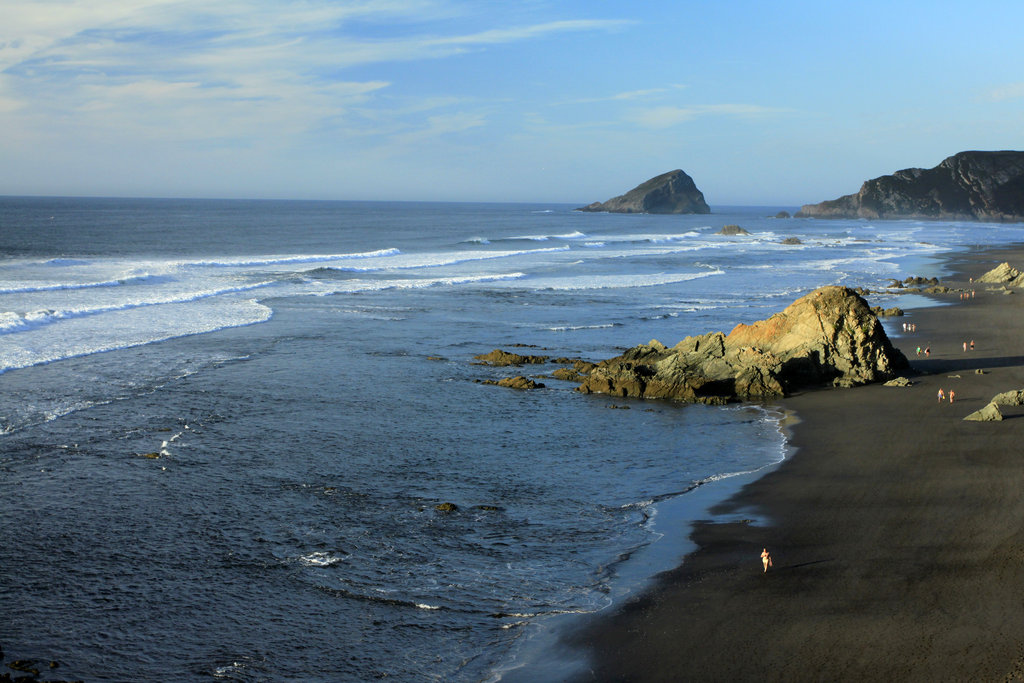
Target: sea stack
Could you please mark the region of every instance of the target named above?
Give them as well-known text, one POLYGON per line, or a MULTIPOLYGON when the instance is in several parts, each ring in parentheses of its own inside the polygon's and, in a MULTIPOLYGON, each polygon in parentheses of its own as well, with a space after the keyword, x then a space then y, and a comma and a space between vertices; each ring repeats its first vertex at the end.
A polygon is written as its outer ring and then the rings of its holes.
POLYGON ((1024 221, 1024 151, 964 151, 949 157, 932 169, 910 168, 866 181, 859 192, 816 204, 804 205, 796 215, 800 217, 831 218, 958 220, 973 220, 991 222, 1009 222, 1024 221))
POLYGON ((683 171, 678 169, 652 178, 626 193, 603 202, 595 202, 577 210, 589 212, 672 214, 709 214, 710 210, 701 191, 696 186, 692 178, 683 171))

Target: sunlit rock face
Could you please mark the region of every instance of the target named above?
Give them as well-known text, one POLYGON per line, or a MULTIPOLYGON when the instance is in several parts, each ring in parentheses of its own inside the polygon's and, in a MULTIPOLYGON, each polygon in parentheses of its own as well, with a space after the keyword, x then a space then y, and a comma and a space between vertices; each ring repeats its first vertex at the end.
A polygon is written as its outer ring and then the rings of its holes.
POLYGON ((633 348, 620 356, 598 363, 577 390, 583 392, 717 404, 740 400, 761 400, 778 398, 800 388, 825 384, 851 386, 891 379, 910 366, 901 352, 892 346, 875 314, 858 294, 849 288, 832 286, 817 289, 766 320, 747 325, 737 325, 729 335, 719 332, 685 338, 670 349, 656 340, 633 348))

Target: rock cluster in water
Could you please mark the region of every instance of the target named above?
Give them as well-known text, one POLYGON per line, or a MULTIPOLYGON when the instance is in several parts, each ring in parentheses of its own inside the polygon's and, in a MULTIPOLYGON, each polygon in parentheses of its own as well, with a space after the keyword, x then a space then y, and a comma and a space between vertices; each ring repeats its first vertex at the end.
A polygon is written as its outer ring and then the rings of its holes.
POLYGON ((626 193, 603 202, 596 202, 578 209, 579 211, 594 212, 672 214, 709 214, 710 210, 701 191, 696 186, 691 177, 681 170, 677 169, 652 178, 626 193))
POLYGON ((803 206, 796 216, 801 217, 889 219, 905 218, 953 220, 1004 221, 1024 221, 1024 151, 965 151, 949 157, 932 169, 910 168, 866 181, 858 193, 815 204, 803 206))
POLYGON ((719 404, 737 400, 761 400, 782 397, 800 388, 830 383, 841 387, 888 380, 910 367, 906 357, 891 344, 877 318, 862 297, 848 287, 828 286, 815 290, 768 319, 748 325, 739 324, 729 335, 719 332, 686 338, 670 349, 656 340, 633 348, 618 357, 600 362, 577 389, 581 392, 719 404))

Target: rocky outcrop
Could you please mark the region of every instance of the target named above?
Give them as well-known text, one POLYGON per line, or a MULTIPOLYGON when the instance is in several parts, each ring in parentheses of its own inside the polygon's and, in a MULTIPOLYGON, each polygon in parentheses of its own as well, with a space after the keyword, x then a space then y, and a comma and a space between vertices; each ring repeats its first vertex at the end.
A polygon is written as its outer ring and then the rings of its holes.
POLYGON ((997 405, 993 403, 989 403, 981 409, 970 414, 963 418, 964 421, 977 421, 981 422, 996 421, 1003 421, 1003 416, 997 405))
POLYGON ((480 364, 489 365, 499 367, 514 366, 518 366, 530 364, 543 364, 548 362, 551 357, 540 355, 522 355, 498 349, 494 350, 486 354, 474 356, 475 360, 480 361, 480 364))
POLYGON ((830 383, 841 387, 891 379, 910 366, 904 356, 890 343, 879 321, 862 298, 849 288, 831 286, 817 289, 766 320, 749 325, 739 324, 728 336, 720 332, 685 338, 671 349, 655 340, 627 351, 619 357, 601 362, 577 389, 582 392, 719 404, 737 400, 758 400, 779 398, 799 388, 830 383))
POLYGON ((625 194, 612 198, 605 202, 595 202, 577 210, 589 212, 675 214, 709 214, 710 210, 701 191, 696 186, 691 177, 681 170, 677 169, 648 180, 625 194))
POLYGON ((716 234, 729 236, 746 235, 752 234, 735 223, 722 226, 724 227, 716 234))
POLYGON ((815 204, 803 206, 796 215, 800 217, 890 219, 908 218, 945 220, 1024 221, 1024 151, 966 151, 949 157, 932 169, 911 168, 866 181, 858 193, 815 204))
POLYGON ((1024 274, 1013 267, 1006 261, 976 279, 976 282, 998 284, 1015 287, 1024 287, 1024 274))
POLYGON ((498 380, 484 380, 480 383, 487 385, 494 385, 502 387, 524 390, 536 389, 541 388, 545 388, 545 385, 524 376, 517 376, 505 378, 498 380))

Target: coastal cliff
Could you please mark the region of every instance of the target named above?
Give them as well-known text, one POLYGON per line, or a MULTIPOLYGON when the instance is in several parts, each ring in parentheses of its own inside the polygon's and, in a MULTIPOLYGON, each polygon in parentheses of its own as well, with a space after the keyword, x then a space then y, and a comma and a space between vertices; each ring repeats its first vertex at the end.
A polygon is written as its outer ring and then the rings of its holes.
POLYGON ((1024 151, 965 151, 949 157, 932 169, 910 168, 866 181, 859 192, 816 204, 804 205, 796 217, 890 219, 907 218, 937 220, 974 220, 992 222, 1024 221, 1024 151))
POLYGON ((830 383, 839 386, 851 386, 889 379, 910 367, 906 358, 890 342, 874 313, 859 295, 847 287, 829 286, 817 289, 766 320, 747 325, 737 325, 729 335, 718 332, 683 339, 671 349, 656 341, 630 349, 621 356, 600 362, 577 389, 582 392, 717 404, 738 400, 758 400, 779 398, 799 388, 830 383))
POLYGON ((577 210, 589 212, 676 214, 709 214, 710 210, 701 191, 696 186, 691 177, 681 170, 677 169, 652 178, 626 193, 603 202, 595 202, 577 210))

